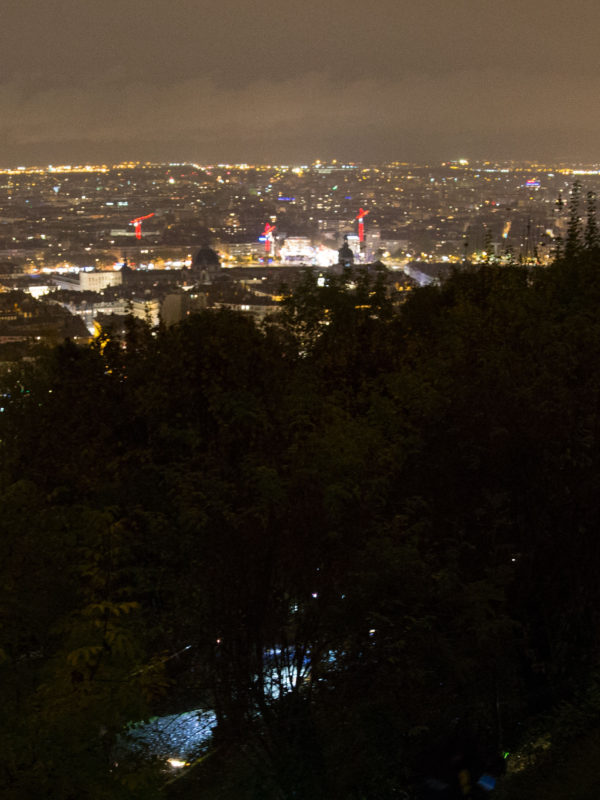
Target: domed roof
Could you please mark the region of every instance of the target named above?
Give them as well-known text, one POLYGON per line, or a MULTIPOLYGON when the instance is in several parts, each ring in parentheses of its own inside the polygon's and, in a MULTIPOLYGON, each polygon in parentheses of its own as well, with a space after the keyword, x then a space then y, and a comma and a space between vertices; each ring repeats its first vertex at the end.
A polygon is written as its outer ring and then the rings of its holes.
POLYGON ((338 251, 339 263, 345 266, 351 266, 354 262, 354 254, 349 245, 346 237, 344 237, 344 242, 342 246, 338 251))
POLYGON ((205 268, 208 267, 220 267, 220 260, 217 252, 207 245, 205 245, 198 250, 193 260, 193 266, 205 268))

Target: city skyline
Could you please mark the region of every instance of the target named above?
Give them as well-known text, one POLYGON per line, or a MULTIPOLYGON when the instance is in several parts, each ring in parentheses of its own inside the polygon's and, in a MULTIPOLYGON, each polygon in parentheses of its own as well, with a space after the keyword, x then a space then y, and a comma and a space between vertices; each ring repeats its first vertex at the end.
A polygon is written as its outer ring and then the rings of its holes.
POLYGON ((266 251, 273 249, 268 258, 284 264, 312 263, 324 266, 335 262, 342 238, 347 235, 359 242, 362 226, 366 247, 360 253, 362 262, 378 258, 395 267, 412 260, 455 261, 493 257, 508 262, 547 263, 554 255, 557 238, 566 234, 566 201, 575 180, 580 181, 583 192, 598 192, 600 169, 526 164, 497 164, 461 161, 434 166, 394 163, 367 166, 335 162, 299 167, 286 166, 167 164, 130 163, 117 166, 58 166, 0 170, 1 255, 11 264, 30 270, 99 266, 111 268, 122 255, 153 268, 192 258, 192 249, 212 240, 228 263, 261 263, 266 251))
POLYGON ((142 7, 127 0, 83 7, 71 0, 62 0, 51 7, 29 0, 5 11, 0 94, 5 111, 1 125, 3 146, 0 166, 100 161, 115 163, 125 159, 212 162, 305 163, 318 158, 356 160, 443 160, 455 158, 526 159, 596 162, 595 134, 600 118, 595 98, 599 78, 592 44, 600 9, 588 0, 571 3, 568 14, 559 2, 504 3, 432 0, 418 4, 380 0, 367 8, 354 0, 304 3, 301 11, 289 2, 273 7, 261 0, 251 5, 229 0, 217 7, 203 8, 187 0, 150 0, 142 7))

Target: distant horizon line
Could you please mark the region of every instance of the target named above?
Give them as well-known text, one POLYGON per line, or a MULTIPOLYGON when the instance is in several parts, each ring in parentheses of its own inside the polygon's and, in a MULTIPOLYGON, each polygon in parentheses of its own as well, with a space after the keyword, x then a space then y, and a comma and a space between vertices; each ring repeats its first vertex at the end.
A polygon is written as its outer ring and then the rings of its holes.
POLYGON ((0 174, 21 174, 45 172, 54 173, 106 172, 110 170, 158 167, 191 167, 202 170, 213 169, 272 169, 305 170, 324 168, 345 169, 380 167, 438 167, 464 168, 475 167, 479 169, 487 166, 521 168, 544 170, 557 170, 564 173, 581 174, 600 174, 600 162, 587 162, 579 160, 558 160, 546 161, 527 159, 500 159, 454 158, 441 160, 348 160, 334 159, 326 160, 316 159, 310 162, 297 163, 237 162, 223 162, 201 163, 191 160, 171 161, 149 160, 125 160, 112 163, 44 164, 20 164, 0 167, 0 174))

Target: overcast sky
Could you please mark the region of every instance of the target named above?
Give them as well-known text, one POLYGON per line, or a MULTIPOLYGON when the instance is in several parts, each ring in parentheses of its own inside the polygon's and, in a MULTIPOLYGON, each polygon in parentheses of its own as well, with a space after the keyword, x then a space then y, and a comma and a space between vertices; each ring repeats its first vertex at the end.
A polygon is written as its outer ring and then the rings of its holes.
POLYGON ((600 0, 297 0, 135 0, 4 0, 0 21, 0 166, 134 159, 212 162, 304 163, 318 158, 368 161, 469 158, 600 161, 600 0))

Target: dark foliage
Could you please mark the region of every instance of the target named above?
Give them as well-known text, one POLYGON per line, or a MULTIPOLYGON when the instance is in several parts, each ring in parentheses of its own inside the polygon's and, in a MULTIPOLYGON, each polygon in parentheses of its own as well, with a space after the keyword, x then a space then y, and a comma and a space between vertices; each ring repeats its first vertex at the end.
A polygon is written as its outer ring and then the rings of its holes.
POLYGON ((597 671, 599 646, 600 400, 600 302, 595 214, 590 198, 586 241, 582 243, 575 214, 565 256, 547 270, 485 265, 414 293, 397 308, 381 280, 361 273, 318 287, 310 274, 286 302, 281 316, 260 329, 243 316, 227 312, 199 314, 172 328, 152 331, 131 321, 125 342, 108 336, 86 349, 66 342, 6 387, 1 417, 2 497, 0 584, 1 683, 0 792, 5 798, 151 798, 384 798, 429 776, 446 779, 454 750, 482 766, 518 737, 528 719, 571 699, 597 671), (128 721, 199 707, 214 709, 217 721, 210 753, 173 782, 151 760, 115 759, 115 743, 128 721))

